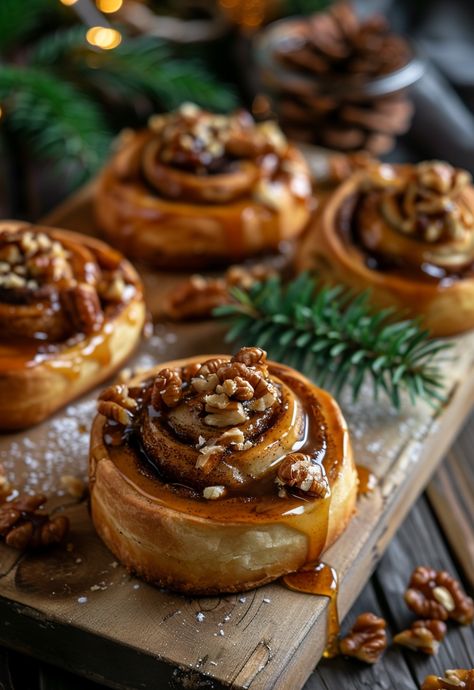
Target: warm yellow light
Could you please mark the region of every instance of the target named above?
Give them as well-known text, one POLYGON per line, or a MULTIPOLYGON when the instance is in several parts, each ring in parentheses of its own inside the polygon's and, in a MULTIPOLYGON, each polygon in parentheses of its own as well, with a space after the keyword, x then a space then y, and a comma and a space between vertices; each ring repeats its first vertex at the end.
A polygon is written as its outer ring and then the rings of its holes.
POLYGON ((121 43, 122 39, 120 32, 112 28, 96 26, 91 28, 87 31, 86 38, 89 43, 94 46, 105 50, 109 50, 115 48, 121 43))
POLYGON ((0 107, 0 121, 3 115, 3 110, 1 106, 0 107))
POLYGON ((96 0, 96 2, 98 9, 105 13, 113 13, 118 11, 121 7, 123 3, 123 0, 96 0))
POLYGON ((77 0, 60 0, 60 1, 63 5, 70 6, 75 4, 79 1, 77 0))

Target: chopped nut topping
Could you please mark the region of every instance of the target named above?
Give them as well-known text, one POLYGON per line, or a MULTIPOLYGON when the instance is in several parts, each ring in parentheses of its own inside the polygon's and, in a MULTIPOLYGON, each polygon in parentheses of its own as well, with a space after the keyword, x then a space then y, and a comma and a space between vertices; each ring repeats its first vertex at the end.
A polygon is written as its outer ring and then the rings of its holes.
POLYGON ((323 465, 311 461, 310 457, 302 453, 291 453, 285 457, 279 466, 276 481, 280 487, 294 487, 306 493, 307 495, 318 498, 326 498, 330 493, 330 489, 323 465))
POLYGON ((357 618, 349 634, 340 641, 340 650, 343 655, 354 657, 367 663, 374 664, 379 660, 386 648, 388 643, 387 641, 386 624, 385 620, 371 613, 364 613, 357 618))
POLYGON ((399 633, 393 638, 393 642, 400 645, 432 655, 437 654, 440 643, 444 638, 448 629, 443 621, 436 620, 418 620, 412 623, 410 628, 399 633))
POLYGON ((219 383, 219 378, 218 380, 217 374, 212 373, 205 378, 200 377, 196 377, 191 380, 191 385, 198 393, 202 393, 213 392, 216 388, 219 383))
POLYGON ((48 514, 39 509, 46 503, 46 497, 42 495, 29 496, 25 494, 13 501, 0 505, 0 534, 4 539, 6 544, 13 548, 21 550, 29 548, 35 549, 59 543, 64 539, 69 530, 69 522, 67 517, 60 515, 50 518, 48 514))
POLYGON ((213 486, 205 487, 203 491, 203 495, 205 499, 211 500, 215 500, 224 497, 226 493, 226 487, 219 485, 217 486, 213 486))
POLYGON ((108 419, 117 423, 123 426, 127 426, 133 419, 133 414, 137 407, 137 402, 133 398, 129 396, 129 390, 126 384, 116 384, 105 389, 98 398, 98 404, 97 408, 99 413, 103 415, 108 419))
POLYGON ((404 597, 408 606, 420 617, 443 620, 452 619, 464 625, 470 624, 474 619, 474 601, 466 595, 458 581, 444 571, 439 571, 426 567, 418 567, 412 574, 409 585, 404 597))
POLYGON ((472 180, 468 172, 456 169, 447 163, 439 161, 425 161, 415 166, 412 176, 407 178, 401 191, 388 190, 384 195, 381 209, 387 221, 399 231, 430 243, 463 239, 466 234, 474 230, 474 217, 461 198, 462 193, 472 180))
POLYGON ((160 371, 154 380, 151 397, 152 406, 156 409, 161 409, 162 401, 168 408, 176 407, 182 399, 182 380, 180 375, 177 371, 166 368, 160 371))
POLYGON ((47 234, 40 232, 36 234, 26 227, 0 233, 0 287, 7 289, 27 288, 35 291, 42 285, 49 282, 57 282, 61 280, 70 280, 72 276, 72 269, 68 262, 69 254, 58 241, 53 241, 47 234))
POLYGON ((474 669, 453 669, 445 671, 444 678, 432 675, 426 677, 421 687, 421 690, 452 690, 457 689, 470 690, 474 690, 474 669))
POLYGON ((254 159, 269 153, 280 155, 284 153, 287 146, 286 139, 275 123, 266 122, 261 124, 256 124, 250 114, 240 110, 230 115, 218 115, 202 110, 196 105, 189 103, 182 106, 176 111, 165 116, 152 117, 149 122, 150 129, 155 132, 160 142, 160 158, 165 163, 191 170, 199 174, 205 174, 224 165, 227 159, 254 159))
POLYGON ((242 347, 236 354, 232 359, 232 361, 238 362, 242 363, 248 367, 265 364, 267 360, 267 356, 266 352, 262 349, 258 347, 242 347))
POLYGON ((216 426, 220 427, 227 426, 231 426, 235 424, 240 424, 248 419, 248 415, 243 408, 242 403, 232 400, 222 394, 219 396, 210 396, 214 399, 219 398, 217 406, 208 401, 206 404, 206 412, 210 412, 204 418, 204 422, 210 426, 216 426), (224 403, 224 396, 228 400, 224 403))

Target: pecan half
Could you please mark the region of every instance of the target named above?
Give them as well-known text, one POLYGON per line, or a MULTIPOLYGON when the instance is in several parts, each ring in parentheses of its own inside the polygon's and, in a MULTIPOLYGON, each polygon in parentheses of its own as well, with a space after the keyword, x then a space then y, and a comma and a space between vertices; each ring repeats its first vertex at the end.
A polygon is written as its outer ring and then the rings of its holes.
POLYGON ((90 334, 98 330, 102 325, 104 320, 104 316, 97 291, 93 286, 86 283, 80 283, 62 292, 61 298, 64 308, 69 314, 78 332, 82 332, 86 334, 90 334))
POLYGON ((445 571, 437 571, 431 568, 419 566, 412 574, 407 591, 405 593, 404 598, 409 608, 422 618, 445 620, 449 618, 463 625, 470 624, 474 619, 474 602, 464 591, 460 583, 445 571))
POLYGON ((117 384, 108 387, 101 393, 98 399, 97 409, 99 413, 103 415, 108 419, 117 423, 123 426, 127 426, 133 419, 133 414, 137 407, 137 401, 132 398, 129 394, 129 389, 127 385, 123 384, 117 384))
POLYGON ((342 654, 356 658, 367 663, 375 664, 380 658, 388 645, 385 620, 371 613, 367 612, 359 615, 349 633, 349 634, 340 640, 340 650, 342 654))
POLYGON ((151 403, 156 410, 161 409, 162 401, 167 407, 172 408, 177 406, 181 400, 183 395, 182 390, 182 379, 178 371, 166 368, 159 372, 154 381, 151 394, 151 403))
POLYGON ((260 364, 265 364, 267 359, 267 353, 262 349, 258 347, 243 347, 233 356, 232 361, 236 362, 240 362, 244 364, 249 367, 254 366, 260 364))
POLYGON ((323 466, 320 464, 312 462, 310 456, 302 453, 291 453, 285 457, 279 466, 276 481, 280 487, 292 487, 296 488, 310 496, 318 498, 324 498, 328 496, 330 492, 329 484, 323 466))
POLYGON ((21 550, 29 548, 35 549, 59 543, 64 539, 69 530, 69 519, 63 515, 51 517, 40 509, 46 501, 46 497, 42 495, 29 496, 24 495, 11 502, 0 505, 0 534, 4 539, 6 544, 13 548, 21 550))
POLYGON ((413 622, 410 628, 399 633, 393 638, 393 643, 426 653, 432 655, 438 652, 440 642, 444 639, 447 629, 445 623, 440 620, 435 619, 433 620, 418 620, 413 622))
POLYGON ((421 690, 454 690, 458 689, 469 690, 474 690, 474 669, 452 669, 444 671, 446 676, 442 677, 431 675, 426 677, 421 687, 421 690))

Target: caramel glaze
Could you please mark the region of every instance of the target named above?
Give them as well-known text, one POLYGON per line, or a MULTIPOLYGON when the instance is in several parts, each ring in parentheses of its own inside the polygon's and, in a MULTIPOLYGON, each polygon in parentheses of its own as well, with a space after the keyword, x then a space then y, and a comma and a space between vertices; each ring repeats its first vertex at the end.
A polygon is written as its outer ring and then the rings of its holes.
POLYGON ((474 261, 465 266, 448 268, 425 262, 417 267, 408 261, 404 261, 401 257, 394 257, 372 251, 365 246, 360 236, 361 209, 364 199, 364 195, 360 193, 347 198, 341 206, 337 219, 337 227, 339 234, 345 243, 369 269, 419 281, 423 283, 438 285, 442 287, 448 286, 455 281, 474 276, 474 261))
POLYGON ((337 605, 338 585, 338 578, 337 573, 333 567, 321 562, 315 565, 309 566, 303 569, 298 572, 287 575, 282 578, 285 585, 292 590, 299 592, 329 597, 330 601, 328 612, 328 627, 326 648, 324 652, 324 657, 331 658, 337 655, 338 651, 338 637, 340 628, 337 605))
MULTIPOLYGON (((81 362, 88 359, 93 360, 104 366, 109 365, 113 354, 110 349, 110 342, 114 327, 114 322, 124 310, 128 307, 127 320, 131 326, 142 319, 141 309, 138 298, 141 293, 141 288, 137 283, 131 269, 118 252, 97 242, 86 239, 76 233, 68 232, 68 242, 83 242, 94 255, 100 267, 106 269, 120 269, 128 285, 126 289, 126 298, 118 303, 103 303, 104 323, 100 332, 87 336, 81 332, 61 342, 47 341, 44 334, 38 332, 34 338, 22 337, 11 337, 2 332, 0 342, 0 373, 19 371, 42 365, 59 372, 71 380, 77 379, 81 372, 81 362), (136 304, 130 304, 135 300, 136 304)), ((49 234, 54 239, 64 242, 63 233, 52 230, 49 234)))
MULTIPOLYGON (((150 500, 188 514, 225 523, 257 524, 272 521, 280 521, 305 534, 308 542, 307 563, 315 563, 324 549, 327 537, 331 495, 321 499, 309 499, 300 493, 289 494, 284 498, 279 497, 274 482, 278 463, 272 463, 262 481, 252 481, 251 476, 242 488, 232 489, 227 497, 213 501, 203 499, 201 493, 184 478, 181 482, 171 481, 160 472, 144 451, 140 438, 140 430, 135 426, 127 427, 123 433, 109 420, 104 427, 104 438, 111 461, 134 488, 150 500)), ((341 428, 340 420, 328 394, 320 390, 317 396, 304 382, 292 376, 285 367, 270 363, 269 370, 273 382, 281 386, 287 386, 298 401, 304 417, 303 431, 292 450, 309 454, 324 466, 331 487, 338 475, 347 440, 345 428, 341 428)), ((258 447, 263 434, 254 440, 254 447, 258 447)), ((278 417, 274 421, 278 430, 278 417)))
POLYGON ((358 495, 364 495, 372 493, 375 489, 377 485, 378 481, 376 476, 372 472, 369 468, 361 465, 357 465, 356 468, 359 482, 358 487, 358 495))

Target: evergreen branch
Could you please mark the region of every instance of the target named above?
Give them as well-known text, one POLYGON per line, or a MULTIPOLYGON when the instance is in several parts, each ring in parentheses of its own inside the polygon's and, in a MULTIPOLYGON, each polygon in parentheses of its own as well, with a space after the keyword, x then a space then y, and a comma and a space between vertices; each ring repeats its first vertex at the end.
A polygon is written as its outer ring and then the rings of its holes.
POLYGON ((107 153, 110 138, 101 113, 95 104, 72 86, 51 75, 34 68, 18 67, 3 67, 0 71, 0 100, 4 106, 6 126, 26 137, 33 147, 37 155, 53 159, 65 166, 71 163, 79 164, 84 174, 91 173, 101 165, 107 153))
POLYGON ((20 42, 29 34, 36 29, 39 23, 46 15, 50 13, 52 8, 51 3, 46 0, 28 0, 24 1, 12 0, 0 0, 0 51, 5 51, 11 46, 20 42))
POLYGON ((371 311, 368 292, 355 297, 342 287, 321 287, 313 277, 303 274, 284 287, 276 276, 255 285, 247 292, 233 289, 232 294, 234 303, 217 308, 213 315, 229 319, 228 341, 236 340, 246 345, 256 345, 266 348, 273 359, 287 363, 314 379, 318 385, 330 387, 337 396, 345 386, 351 387, 353 399, 357 399, 365 380, 371 379, 375 399, 382 390, 388 396, 395 408, 400 409, 402 393, 407 393, 411 401, 422 398, 436 405, 442 400, 442 378, 436 357, 450 347, 446 342, 429 338, 429 334, 414 320, 394 321, 394 310, 388 309, 377 312, 371 311))
POLYGON ((123 43, 112 51, 93 51, 85 44, 85 31, 83 27, 72 27, 48 36, 39 41, 30 55, 31 63, 37 66, 50 68, 84 85, 94 88, 110 97, 127 102, 136 97, 144 94, 161 105, 165 109, 173 109, 186 100, 191 100, 202 106, 218 110, 228 110, 236 105, 236 98, 231 88, 218 82, 199 61, 174 58, 164 41, 146 37, 126 38, 123 43))

